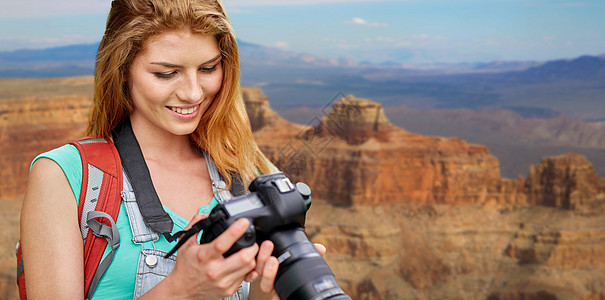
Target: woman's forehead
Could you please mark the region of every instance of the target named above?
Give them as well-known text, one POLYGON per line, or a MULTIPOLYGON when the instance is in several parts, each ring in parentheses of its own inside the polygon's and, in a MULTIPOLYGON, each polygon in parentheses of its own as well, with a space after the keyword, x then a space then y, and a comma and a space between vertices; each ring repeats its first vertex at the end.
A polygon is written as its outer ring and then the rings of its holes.
POLYGON ((197 63, 209 61, 221 53, 217 40, 213 35, 197 34, 184 30, 175 30, 161 33, 153 36, 148 39, 140 53, 137 55, 146 60, 193 60, 197 63))

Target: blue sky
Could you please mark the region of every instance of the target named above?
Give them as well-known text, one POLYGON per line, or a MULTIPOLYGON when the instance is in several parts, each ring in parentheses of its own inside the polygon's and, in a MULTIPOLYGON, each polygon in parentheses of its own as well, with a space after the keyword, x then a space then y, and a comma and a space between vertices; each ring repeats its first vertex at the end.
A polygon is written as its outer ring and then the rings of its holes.
MULTIPOLYGON (((481 62, 497 60, 545 60, 576 57, 584 54, 595 55, 605 54, 605 0, 599 0, 448 0, 393 0, 389 1, 367 0, 224 0, 238 38, 248 42, 336 59, 341 57, 359 61, 381 62, 389 60, 410 64, 481 62)), ((40 48, 100 41, 111 0, 0 0, 0 52, 23 48, 40 48)))

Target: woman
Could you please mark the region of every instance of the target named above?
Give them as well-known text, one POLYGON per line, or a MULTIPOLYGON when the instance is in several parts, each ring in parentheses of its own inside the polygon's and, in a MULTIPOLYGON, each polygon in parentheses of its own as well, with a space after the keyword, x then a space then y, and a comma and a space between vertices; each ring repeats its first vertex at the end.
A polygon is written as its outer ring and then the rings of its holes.
MULTIPOLYGON (((239 91, 239 61, 236 41, 222 4, 216 0, 113 0, 107 23, 107 27, 98 51, 95 74, 94 102, 86 134, 117 138, 116 132, 130 127, 139 145, 158 197, 173 226, 171 233, 146 240, 136 240, 136 212, 131 216, 122 203, 116 224, 122 241, 94 292, 94 299, 123 299, 137 297, 144 299, 215 299, 232 295, 237 298, 247 294, 245 281, 258 283, 249 295, 272 292, 278 265, 277 259, 271 255, 274 245, 269 241, 243 249, 226 258, 222 256, 246 230, 249 224, 247 220, 239 220, 211 243, 200 245, 192 239, 179 249, 174 268, 169 264, 167 274, 157 274, 158 268, 144 259, 151 254, 166 253, 177 243, 168 237, 203 218, 220 200, 214 195, 208 166, 215 165, 229 187, 235 176, 248 183, 261 173, 270 173, 274 168, 259 151, 254 142, 239 91)), ((28 298, 80 299, 84 298, 82 244, 77 217, 78 196, 82 182, 82 168, 78 151, 70 144, 38 156, 32 165, 22 211, 21 240, 28 298)))

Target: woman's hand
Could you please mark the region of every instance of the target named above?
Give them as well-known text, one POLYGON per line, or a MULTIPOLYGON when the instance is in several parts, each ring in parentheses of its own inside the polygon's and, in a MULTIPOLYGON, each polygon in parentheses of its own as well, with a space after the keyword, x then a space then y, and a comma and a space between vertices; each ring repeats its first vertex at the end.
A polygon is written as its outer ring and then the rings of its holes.
MULTIPOLYGON (((226 258, 222 257, 245 232, 250 224, 247 219, 243 218, 234 223, 213 241, 207 244, 198 244, 195 238, 191 238, 179 248, 175 267, 168 277, 143 296, 152 298, 161 296, 165 300, 167 291, 173 298, 184 299, 192 298, 199 299, 213 299, 231 296, 235 293, 247 275, 255 269, 257 264, 255 258, 259 250, 258 244, 240 250, 226 258)), ((198 215, 194 218, 186 229, 207 216, 198 215)))
MULTIPOLYGON (((257 286, 261 291, 256 290, 255 293, 261 292, 270 295, 272 300, 278 300, 280 299, 274 289, 274 286, 277 272, 279 265, 277 258, 271 255, 275 245, 269 240, 267 240, 262 243, 258 252, 256 263, 256 268, 246 276, 246 281, 253 282, 260 277, 260 282, 257 286)), ((327 249, 321 244, 314 244, 319 253, 323 256, 327 249)), ((251 295, 253 299, 260 299, 259 295, 252 295, 255 292, 252 292, 251 295)))

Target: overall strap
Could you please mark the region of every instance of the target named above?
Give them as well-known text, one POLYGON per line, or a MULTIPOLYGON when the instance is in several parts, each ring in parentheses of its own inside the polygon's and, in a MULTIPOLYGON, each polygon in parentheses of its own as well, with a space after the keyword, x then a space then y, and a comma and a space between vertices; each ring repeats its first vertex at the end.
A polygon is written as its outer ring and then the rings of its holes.
POLYGON ((212 184, 213 193, 216 195, 220 203, 225 202, 231 200, 235 196, 244 195, 246 191, 241 179, 238 174, 232 174, 232 181, 231 192, 227 187, 226 183, 223 179, 216 166, 216 165, 211 157, 205 150, 201 149, 206 161, 207 166, 212 184))
POLYGON ((212 181, 212 186, 213 192, 221 203, 231 200, 233 196, 227 187, 227 185, 220 174, 213 160, 210 156, 206 151, 202 149, 202 152, 205 158, 211 181, 212 181))
POLYGON ((122 197, 129 220, 131 229, 133 236, 132 241, 136 244, 138 244, 149 241, 155 241, 159 239, 159 234, 150 229, 145 223, 140 211, 136 202, 136 196, 134 192, 126 174, 123 174, 123 186, 122 197))

